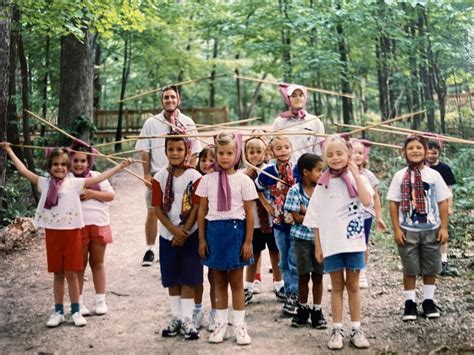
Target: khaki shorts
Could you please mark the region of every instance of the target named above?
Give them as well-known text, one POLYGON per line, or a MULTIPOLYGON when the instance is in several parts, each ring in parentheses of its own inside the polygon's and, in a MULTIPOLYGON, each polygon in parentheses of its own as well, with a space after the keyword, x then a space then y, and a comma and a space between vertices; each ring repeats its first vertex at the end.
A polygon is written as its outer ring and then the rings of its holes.
POLYGON ((438 275, 441 271, 441 256, 440 245, 437 239, 438 235, 438 230, 419 231, 415 232, 402 229, 406 238, 405 246, 398 246, 400 256, 403 268, 403 272, 405 275, 416 276, 421 275, 425 276, 438 275))
POLYGON ((297 269, 299 275, 304 275, 312 273, 323 274, 324 267, 323 263, 319 264, 316 259, 314 255, 314 242, 312 241, 294 238, 295 244, 295 250, 297 269))
POLYGON ((149 209, 153 208, 152 203, 152 189, 147 187, 146 186, 145 199, 147 208, 149 209))

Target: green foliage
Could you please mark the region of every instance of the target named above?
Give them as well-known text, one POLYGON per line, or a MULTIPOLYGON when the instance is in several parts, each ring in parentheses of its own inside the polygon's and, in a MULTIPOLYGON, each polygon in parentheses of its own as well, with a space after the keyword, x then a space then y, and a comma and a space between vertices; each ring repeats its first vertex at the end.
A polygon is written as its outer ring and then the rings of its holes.
POLYGON ((31 186, 29 182, 21 177, 15 170, 8 178, 4 190, 4 204, 6 207, 0 216, 0 226, 8 225, 10 223, 17 217, 23 216, 24 217, 30 217, 34 215, 35 210, 34 201, 31 192, 31 186))

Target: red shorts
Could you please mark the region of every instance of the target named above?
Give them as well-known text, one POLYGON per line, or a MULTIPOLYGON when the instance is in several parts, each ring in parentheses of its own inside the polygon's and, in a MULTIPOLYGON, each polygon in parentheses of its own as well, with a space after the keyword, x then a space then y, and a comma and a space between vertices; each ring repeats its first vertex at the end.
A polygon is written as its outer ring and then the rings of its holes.
POLYGON ((80 272, 84 270, 83 262, 83 258, 81 242, 81 236, 80 229, 64 230, 45 229, 46 241, 46 247, 48 270, 50 272, 58 272, 69 271, 80 272))
POLYGON ((99 244, 108 244, 112 243, 112 234, 111 230, 110 225, 104 226, 88 225, 80 230, 81 232, 82 246, 86 246, 92 241, 99 244))

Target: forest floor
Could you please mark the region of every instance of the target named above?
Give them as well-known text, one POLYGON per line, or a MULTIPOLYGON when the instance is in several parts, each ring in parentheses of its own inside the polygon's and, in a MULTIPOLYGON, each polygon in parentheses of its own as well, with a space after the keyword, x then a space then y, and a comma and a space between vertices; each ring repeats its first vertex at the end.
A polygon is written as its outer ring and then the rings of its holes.
MULTIPOLYGON (((290 326, 291 319, 281 314, 282 303, 276 303, 271 287, 272 276, 269 272, 269 259, 265 252, 262 267, 263 293, 254 296, 254 300, 246 309, 246 319, 253 344, 243 347, 238 347, 232 339, 220 344, 210 344, 206 341, 209 334, 204 328, 200 333, 201 338, 196 341, 185 341, 182 337, 162 338, 160 333, 170 317, 167 292, 161 285, 158 262, 151 267, 142 267, 140 263, 144 253, 144 224, 146 211, 144 197, 145 185, 123 171, 112 180, 117 197, 110 207, 114 242, 108 247, 106 257, 108 314, 104 316, 90 316, 86 327, 76 329, 68 316, 67 322, 55 329, 48 329, 45 324, 53 308, 52 277, 47 271, 43 237, 37 235, 26 249, 5 254, 0 259, 0 353, 23 352, 47 353, 71 351, 75 352, 112 353, 121 352, 136 353, 234 353, 238 352, 275 354, 280 353, 309 354, 329 351, 326 346, 330 330, 316 330, 309 327, 295 329, 290 326)), ((368 272, 371 288, 362 291, 362 325, 371 344, 370 352, 389 352, 474 352, 473 323, 474 296, 472 286, 473 257, 452 259, 452 263, 461 273, 460 277, 439 278, 436 298, 443 311, 440 319, 428 320, 421 317, 415 322, 403 323, 401 319, 404 304, 399 259, 389 235, 373 239, 368 272)), ((93 310, 94 294, 91 273, 87 269, 84 296, 88 307, 93 310)), ((324 291, 323 309, 330 326, 330 292, 324 291)), ((205 283, 204 306, 207 315, 209 310, 208 283, 205 283)), ((347 304, 345 300, 344 323, 348 335, 349 320, 347 304)), ((346 336, 344 351, 359 351, 350 346, 346 336)), ((421 299, 421 284, 416 295, 421 299)), ((141 175, 140 166, 133 167, 141 175)), ((66 300, 66 311, 70 303, 66 300)))

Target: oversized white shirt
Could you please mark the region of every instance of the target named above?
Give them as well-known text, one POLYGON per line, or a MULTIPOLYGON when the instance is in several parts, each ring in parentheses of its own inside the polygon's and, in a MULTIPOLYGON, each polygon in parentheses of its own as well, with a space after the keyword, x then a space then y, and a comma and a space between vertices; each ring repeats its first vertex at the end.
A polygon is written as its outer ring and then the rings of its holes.
MULTIPOLYGON (((87 225, 106 226, 110 224, 110 219, 109 210, 110 202, 104 202, 94 199, 90 199, 85 201, 81 201, 83 216, 84 224, 87 225)), ((104 180, 99 184, 101 191, 108 192, 114 192, 108 180, 104 180)), ((91 171, 92 178, 101 174, 96 171, 91 171)))
POLYGON ((44 228, 60 230, 67 230, 80 228, 84 227, 82 208, 80 198, 80 194, 84 186, 85 178, 77 178, 66 176, 60 187, 58 195, 58 204, 50 209, 43 208, 47 197, 49 187, 50 177, 39 177, 38 184, 38 189, 41 194, 34 221, 36 226, 40 228, 44 228))
MULTIPOLYGON (((165 152, 165 138, 149 138, 145 139, 138 139, 134 149, 143 150, 150 153, 150 172, 153 174, 157 172, 162 168, 167 166, 168 162, 165 152)), ((141 129, 140 136, 148 136, 165 135, 171 133, 171 127, 166 123, 167 121, 162 111, 161 113, 147 119, 141 129)), ((186 128, 186 134, 197 134, 197 130, 194 121, 189 117, 181 113, 177 118, 186 128)), ((191 154, 199 153, 201 149, 201 145, 197 139, 191 139, 191 154)))
MULTIPOLYGON (((328 188, 321 185, 317 185, 310 200, 303 223, 306 226, 310 228, 318 228, 321 246, 324 258, 340 253, 357 252, 366 251, 364 228, 364 216, 363 212, 364 208, 358 197, 352 198, 350 197, 345 184, 341 178, 331 178, 329 184, 328 188)), ((373 196, 374 192, 367 178, 360 176, 369 193, 373 196)))

